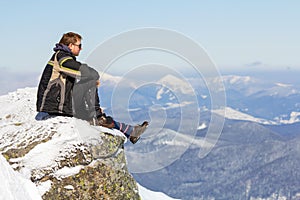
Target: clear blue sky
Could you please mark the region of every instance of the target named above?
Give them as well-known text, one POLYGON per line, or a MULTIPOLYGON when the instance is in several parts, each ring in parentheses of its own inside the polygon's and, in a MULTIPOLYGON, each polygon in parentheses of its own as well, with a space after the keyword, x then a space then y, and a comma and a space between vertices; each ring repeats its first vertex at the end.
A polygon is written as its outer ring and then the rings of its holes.
POLYGON ((72 31, 80 33, 83 37, 83 50, 78 59, 84 61, 90 52, 96 48, 103 41, 121 32, 143 27, 160 27, 174 30, 186 35, 196 41, 206 49, 208 53, 220 69, 250 67, 255 68, 286 69, 284 68, 300 69, 300 22, 300 1, 294 0, 280 1, 274 0, 230 1, 183 1, 175 0, 133 1, 60 1, 56 0, 50 1, 37 1, 28 0, 24 1, 1 1, 0 6, 1 35, 0 40, 1 46, 0 50, 1 58, 0 68, 23 71, 41 71, 50 57, 54 45, 65 32, 72 31))

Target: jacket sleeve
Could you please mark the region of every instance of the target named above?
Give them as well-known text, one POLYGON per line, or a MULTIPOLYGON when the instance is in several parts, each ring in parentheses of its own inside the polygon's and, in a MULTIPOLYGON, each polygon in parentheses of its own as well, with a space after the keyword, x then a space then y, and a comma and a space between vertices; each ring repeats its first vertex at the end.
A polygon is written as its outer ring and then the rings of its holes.
POLYGON ((57 56, 61 58, 59 58, 58 62, 60 69, 58 70, 63 73, 74 78, 79 77, 81 74, 79 70, 81 63, 75 60, 73 57, 69 56, 64 56, 60 57, 60 55, 57 56))

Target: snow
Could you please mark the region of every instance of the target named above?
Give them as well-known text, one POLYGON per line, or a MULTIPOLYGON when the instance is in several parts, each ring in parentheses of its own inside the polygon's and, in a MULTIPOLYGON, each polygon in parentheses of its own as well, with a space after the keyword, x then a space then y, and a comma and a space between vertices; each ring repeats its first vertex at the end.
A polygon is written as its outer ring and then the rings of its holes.
POLYGON ((157 82, 167 87, 168 88, 172 88, 172 90, 179 91, 183 94, 189 94, 193 95, 194 93, 194 91, 192 87, 187 81, 182 78, 181 78, 168 74, 157 82))
POLYGON ((294 85, 289 84, 279 83, 275 83, 275 85, 282 87, 292 87, 294 85))
POLYGON ((71 185, 68 185, 63 188, 67 189, 72 190, 75 188, 71 185))
MULTIPOLYGON (((1 200, 14 200, 18 199, 29 200, 41 200, 40 192, 37 188, 34 183, 24 177, 19 173, 15 171, 11 167, 2 155, 0 157, 0 178, 2 181, 0 187, 1 200)), ((152 199, 161 200, 175 200, 161 192, 154 192, 145 188, 138 183, 139 192, 142 200, 154 200, 152 199)), ((71 175, 73 173, 74 169, 63 168, 63 174, 67 175, 67 174, 71 175)), ((44 193, 50 186, 50 181, 44 183, 44 193)), ((68 185, 64 187, 71 190, 75 187, 71 185, 68 185)), ((43 189, 43 187, 40 188, 43 189)))
POLYGON ((229 107, 225 107, 224 109, 218 109, 212 110, 212 112, 219 115, 224 116, 224 112, 225 114, 225 118, 230 119, 248 121, 250 121, 262 124, 271 125, 290 124, 300 122, 300 112, 296 112, 294 111, 290 113, 289 119, 276 119, 276 121, 273 121, 255 117, 242 112, 241 112, 229 107), (224 111, 225 109, 225 113, 224 111))
MULTIPOLYGON (((0 199, 11 200, 19 199, 30 200, 38 200, 51 186, 51 181, 47 181, 37 186, 30 180, 31 170, 36 169, 51 167, 56 163, 54 159, 60 154, 59 149, 63 149, 78 144, 78 141, 89 141, 91 144, 101 142, 98 138, 99 132, 107 132, 116 135, 124 136, 121 132, 97 126, 91 126, 85 121, 74 118, 64 117, 57 117, 49 119, 45 121, 36 121, 34 118, 36 114, 35 108, 36 88, 24 88, 0 97, 0 104, 1 108, 0 113, 0 148, 7 144, 10 140, 8 133, 19 133, 26 130, 27 134, 15 134, 13 140, 16 144, 12 143, 9 145, 18 145, 18 137, 29 138, 35 134, 49 134, 53 131, 56 131, 51 140, 45 143, 42 143, 34 147, 31 151, 21 158, 9 159, 13 163, 21 163, 24 167, 18 172, 13 170, 14 165, 10 165, 1 154, 0 159, 0 178, 2 182, 0 186, 0 199)), ((143 200, 151 199, 168 200, 173 199, 162 193, 153 192, 139 185, 140 194, 143 200)), ((75 174, 80 170, 82 166, 64 167, 56 172, 54 176, 61 177, 66 177, 75 174)), ((66 189, 72 189, 73 185, 68 185, 66 189)))
POLYGON ((249 76, 245 76, 229 75, 225 75, 227 76, 222 76, 221 79, 219 78, 215 78, 220 80, 219 81, 220 81, 224 80, 222 81, 229 82, 231 84, 246 84, 253 83, 255 80, 249 76))
POLYGON ((197 130, 202 130, 208 127, 207 126, 205 123, 202 123, 202 124, 198 126, 197 130))
POLYGON ((207 99, 208 96, 206 95, 200 95, 202 99, 207 99))
POLYGON ((141 108, 131 108, 126 110, 129 112, 134 112, 142 110, 141 108))
POLYGON ((102 72, 100 74, 100 79, 101 83, 104 82, 108 82, 112 84, 116 84, 120 82, 122 78, 123 77, 117 76, 113 76, 109 74, 102 72))
POLYGON ((145 188, 139 184, 138 183, 139 192, 141 196, 142 200, 174 200, 174 199, 168 196, 163 193, 159 192, 154 192, 145 188))
POLYGON ((185 101, 184 101, 180 103, 166 103, 166 107, 167 105, 166 109, 178 108, 183 107, 188 105, 193 104, 193 102, 185 101))
POLYGON ((225 114, 225 118, 231 119, 238 120, 250 121, 259 123, 264 124, 276 124, 276 122, 272 122, 272 121, 260 118, 257 118, 247 114, 241 112, 229 107, 225 107, 224 109, 220 109, 212 110, 213 113, 218 114, 222 116, 224 116, 224 112, 225 114))
POLYGON ((290 114, 290 118, 286 120, 282 119, 280 119, 280 123, 285 124, 292 124, 298 122, 300 122, 300 112, 291 112, 290 114))
POLYGON ((158 100, 162 98, 162 93, 163 95, 164 91, 162 87, 157 93, 156 99, 158 100))
MULTIPOLYGON (((195 145, 195 147, 205 149, 203 148, 208 148, 212 146, 213 144, 213 140, 204 137, 200 137, 193 135, 189 135, 182 133, 180 133, 171 129, 163 128, 164 129, 155 128, 150 129, 155 133, 159 133, 160 135, 165 137, 165 139, 160 139, 151 144, 154 145, 164 145, 173 146, 179 149, 181 147, 185 148, 189 147, 193 148, 192 147, 191 145, 195 145)), ((202 125, 205 126, 205 125, 206 124, 202 125)))
POLYGON ((37 189, 35 185, 30 180, 26 179, 19 173, 13 170, 11 167, 2 155, 0 157, 0 176, 1 182, 0 189, 1 199, 5 200, 26 199, 32 199, 36 200, 41 199, 41 198, 37 189))
POLYGON ((56 171, 54 175, 56 177, 63 178, 77 174, 84 166, 77 166, 73 167, 65 167, 56 171))

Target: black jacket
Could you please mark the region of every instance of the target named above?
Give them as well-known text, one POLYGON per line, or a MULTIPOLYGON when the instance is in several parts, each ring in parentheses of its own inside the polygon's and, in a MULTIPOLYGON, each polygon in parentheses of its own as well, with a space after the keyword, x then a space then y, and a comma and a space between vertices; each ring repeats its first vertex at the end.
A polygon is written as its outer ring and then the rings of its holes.
POLYGON ((76 59, 66 45, 57 44, 55 49, 54 47, 55 52, 46 66, 41 77, 40 82, 38 87, 37 100, 36 107, 37 105, 37 111, 42 112, 46 112, 50 114, 73 116, 72 99, 72 93, 74 84, 77 78, 81 75, 80 71, 81 63, 76 61, 76 59))

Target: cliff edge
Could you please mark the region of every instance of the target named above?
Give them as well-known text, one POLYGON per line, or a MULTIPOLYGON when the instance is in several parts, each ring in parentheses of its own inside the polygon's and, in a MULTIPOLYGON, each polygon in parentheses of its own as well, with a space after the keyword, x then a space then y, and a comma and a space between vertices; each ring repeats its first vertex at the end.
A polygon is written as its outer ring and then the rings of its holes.
POLYGON ((56 117, 43 121, 36 121, 34 118, 36 114, 35 107, 36 88, 24 88, 0 97, 1 104, 0 119, 0 152, 10 164, 14 170, 18 171, 26 178, 31 180, 37 187, 42 199, 135 199, 140 199, 137 183, 128 171, 126 161, 123 144, 127 140, 122 133, 116 130, 107 129, 103 127, 89 125, 86 121, 67 117, 56 117))

